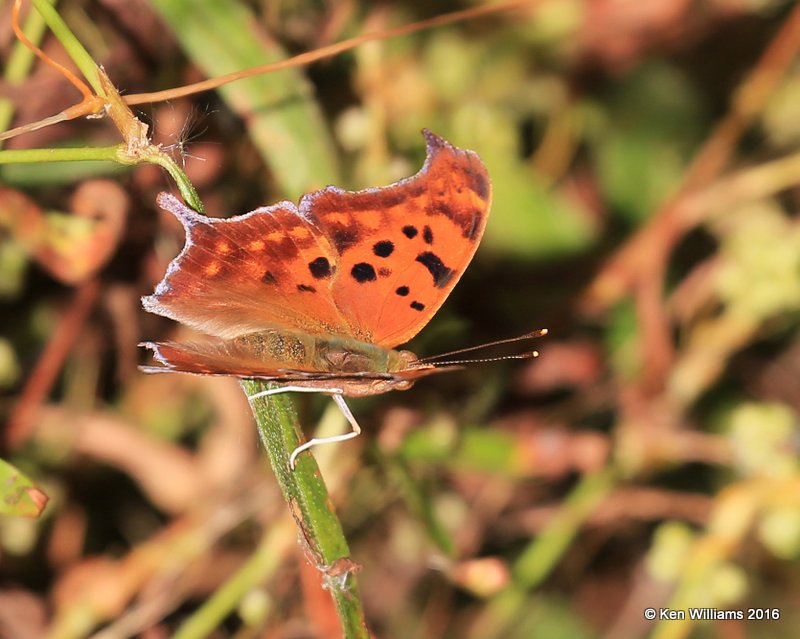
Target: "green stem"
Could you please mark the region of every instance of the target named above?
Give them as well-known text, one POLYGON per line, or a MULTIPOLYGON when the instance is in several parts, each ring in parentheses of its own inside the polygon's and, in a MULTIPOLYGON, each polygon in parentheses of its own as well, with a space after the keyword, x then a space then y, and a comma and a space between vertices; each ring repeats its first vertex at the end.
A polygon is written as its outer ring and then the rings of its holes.
POLYGON ((204 207, 193 185, 184 172, 171 157, 167 156, 163 151, 158 151, 147 155, 144 159, 152 163, 157 164, 168 171, 170 175, 175 181, 182 196, 187 204, 199 212, 204 212, 204 207))
POLYGON ((269 529, 262 539, 257 549, 231 578, 211 595, 179 628, 171 639, 197 639, 211 636, 227 616, 240 604, 247 594, 273 574, 281 564, 282 550, 293 543, 293 531, 287 521, 283 520, 280 524, 269 529))
POLYGON ((27 149, 13 150, 0 150, 0 164, 25 163, 69 161, 92 161, 103 160, 116 162, 128 165, 135 163, 126 154, 125 145, 116 145, 118 146, 93 148, 89 147, 77 148, 27 149))
POLYGON ((547 578, 574 541, 581 527, 603 498, 612 491, 617 481, 617 473, 613 467, 608 467, 598 472, 584 477, 572 491, 557 513, 523 552, 512 569, 513 581, 510 586, 495 596, 483 612, 476 618, 470 631, 469 637, 479 639, 508 636, 509 630, 519 618, 529 600, 525 593, 537 587, 547 578))
POLYGON ((126 144, 109 147, 85 148, 23 149, 19 150, 0 150, 0 164, 70 161, 111 161, 126 165, 130 165, 148 162, 156 164, 166 169, 175 181, 183 197, 189 205, 199 212, 203 212, 203 205, 194 187, 184 172, 173 160, 157 147, 153 146, 147 151, 134 158, 128 154, 126 144))
POLYGON ((185 201, 196 210, 202 212, 204 208, 196 191, 183 170, 158 147, 149 144, 146 127, 140 123, 120 99, 116 89, 100 70, 92 58, 48 0, 32 0, 33 5, 68 53, 92 87, 97 95, 106 97, 109 102, 110 115, 126 142, 127 146, 77 149, 32 149, 0 152, 0 164, 10 163, 95 160, 108 160, 130 165, 148 162, 160 165, 167 170, 176 183, 185 201))
POLYGON ((48 0, 32 0, 32 4, 42 16, 50 29, 60 42, 83 75, 92 87, 97 95, 103 96, 105 93, 98 74, 99 69, 92 57, 75 36, 56 10, 48 0))
POLYGON ((522 554, 517 561, 513 571, 515 582, 523 588, 532 589, 540 585, 553 569, 558 561, 574 541, 581 527, 600 502, 615 486, 615 473, 609 467, 601 471, 584 477, 572 491, 558 512, 522 554))
MULTIPOLYGON (((310 560, 314 562, 333 598, 345 638, 368 639, 369 635, 365 623, 362 605, 354 575, 350 574, 351 570, 348 545, 313 456, 307 453, 299 455, 295 469, 289 468, 290 453, 301 443, 299 425, 290 399, 285 395, 273 395, 256 399, 251 402, 261 439, 285 499, 298 526, 300 543, 310 560)), ((248 396, 271 387, 262 381, 242 380, 242 387, 248 396)))

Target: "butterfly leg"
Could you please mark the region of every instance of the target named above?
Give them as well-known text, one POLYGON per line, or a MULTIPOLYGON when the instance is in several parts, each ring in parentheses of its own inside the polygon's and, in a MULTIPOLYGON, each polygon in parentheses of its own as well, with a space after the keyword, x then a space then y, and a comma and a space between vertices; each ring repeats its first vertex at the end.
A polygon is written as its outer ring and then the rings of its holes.
POLYGON ((299 386, 285 385, 287 386, 280 386, 255 393, 255 394, 248 396, 249 401, 262 397, 289 392, 303 392, 318 393, 338 395, 342 394, 342 390, 337 388, 327 389, 299 386))
POLYGON ((339 435, 320 438, 313 438, 294 449, 291 454, 289 461, 290 467, 294 469, 298 455, 316 445, 345 441, 353 438, 361 434, 361 429, 354 416, 344 400, 342 389, 318 388, 313 388, 298 386, 281 386, 275 388, 262 391, 247 397, 251 401, 257 398, 287 392, 317 392, 327 394, 331 396, 351 426, 352 431, 339 435))
POLYGON ((331 395, 333 399, 349 423, 352 429, 350 432, 339 435, 319 438, 313 438, 294 449, 290 456, 290 467, 294 469, 298 455, 314 446, 322 444, 334 443, 348 440, 358 436, 361 432, 361 428, 347 405, 341 393, 331 392, 331 388, 325 391, 331 395))

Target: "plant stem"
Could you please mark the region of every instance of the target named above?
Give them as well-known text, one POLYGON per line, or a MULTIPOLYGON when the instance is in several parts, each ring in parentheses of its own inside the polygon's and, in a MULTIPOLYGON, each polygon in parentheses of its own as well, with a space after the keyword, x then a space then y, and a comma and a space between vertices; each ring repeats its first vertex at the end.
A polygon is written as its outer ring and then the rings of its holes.
POLYGON ((513 581, 511 585, 496 595, 481 614, 476 617, 468 637, 473 638, 506 637, 529 601, 526 593, 539 586, 547 578, 578 535, 580 528, 602 500, 611 492, 618 482, 618 475, 615 468, 607 467, 597 472, 583 477, 562 505, 558 512, 523 552, 512 568, 513 581))
MULTIPOLYGON (((29 74, 35 57, 33 53, 20 42, 15 42, 9 56, 3 75, 3 80, 10 86, 19 85, 29 74)), ((41 15, 35 11, 31 11, 26 19, 23 31, 32 42, 36 44, 40 42, 45 30, 45 23, 41 15)), ((5 131, 11 123, 15 109, 13 101, 4 97, 0 102, 0 131, 5 131)))
POLYGON ((98 72, 99 68, 89 53, 75 36, 56 10, 48 0, 32 0, 32 4, 42 16, 50 29, 62 44, 72 60, 92 87, 96 94, 101 96, 105 94, 98 72))
POLYGON ((561 506, 558 512, 537 536, 518 559, 513 569, 514 579, 519 586, 529 590, 538 587, 549 574, 573 542, 585 521, 594 511, 599 503, 608 495, 615 486, 617 481, 615 471, 609 467, 598 472, 587 475, 581 479, 561 506))
POLYGON ((89 147, 71 148, 32 149, 4 150, 0 151, 0 164, 72 161, 90 161, 105 160, 129 165, 135 163, 125 156, 125 145, 94 148, 89 147))
MULTIPOLYGON (((349 548, 313 456, 309 454, 299 455, 295 469, 289 467, 289 455, 301 443, 299 426, 290 398, 280 394, 258 398, 251 402, 259 433, 282 492, 298 527, 300 543, 309 559, 323 575, 324 586, 331 592, 340 621, 344 637, 362 639, 369 637, 356 581, 351 573, 354 565, 349 558, 349 548)), ((242 386, 248 396, 271 387, 263 382, 243 379, 242 386)))
POLYGON ((175 181, 182 196, 186 203, 200 213, 204 213, 204 207, 197 192, 185 173, 176 163, 172 158, 156 147, 152 147, 155 151, 143 158, 152 163, 157 164, 168 171, 170 175, 175 181))
POLYGON ((280 550, 293 543, 293 531, 290 523, 286 518, 282 520, 266 532, 255 551, 234 575, 212 594, 179 628, 171 639, 198 639, 210 636, 220 624, 242 601, 249 592, 263 582, 279 568, 283 554, 280 550))

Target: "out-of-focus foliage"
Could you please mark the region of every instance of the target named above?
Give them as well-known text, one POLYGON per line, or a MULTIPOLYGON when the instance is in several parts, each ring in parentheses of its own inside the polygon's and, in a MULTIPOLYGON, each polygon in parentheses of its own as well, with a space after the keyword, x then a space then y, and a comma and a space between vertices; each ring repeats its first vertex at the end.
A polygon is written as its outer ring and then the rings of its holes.
MULTIPOLYGON (((468 638, 794 637, 800 624, 800 470, 798 466, 800 399, 800 124, 800 9, 792 2, 548 0, 464 22, 368 43, 301 70, 284 71, 187 98, 135 108, 154 136, 185 168, 211 215, 234 215, 334 182, 347 189, 382 185, 417 172, 424 156, 422 127, 481 154, 493 178, 494 208, 479 253, 449 300, 410 348, 423 356, 547 327, 551 335, 535 344, 538 360, 485 363, 420 383, 410 391, 352 402, 365 434, 352 442, 314 449, 348 538, 370 628, 377 637, 468 638), (742 620, 648 621, 644 608, 743 610, 742 620), (749 608, 770 612, 767 620, 746 620, 749 608)), ((91 636, 102 628, 112 636, 333 636, 337 623, 319 581, 342 576, 304 551, 257 442, 248 404, 233 380, 139 373, 142 340, 191 338, 187 330, 141 310, 139 297, 150 293, 184 242, 178 222, 156 211, 155 195, 173 185, 156 167, 63 163, 0 165, 0 387, 6 458, 47 492, 52 501, 39 520, 5 517, 0 525, 0 634, 20 639, 91 636)), ((165 89, 485 2, 300 2, 60 0, 56 7, 124 95, 165 89)), ((52 69, 38 64, 20 75, 6 73, 0 98, 18 126, 70 107, 75 95, 52 69)), ((5 149, 101 146, 119 142, 110 123, 81 119, 8 140, 5 149)), ((298 397, 305 432, 341 432, 346 426, 324 398, 298 397)), ((10 70, 19 46, 4 28, 0 54, 10 70)), ((42 49, 62 60, 58 41, 45 35, 42 49)), ((0 24, 8 24, 10 3, 4 3, 0 24)), ((2 494, 20 496, 12 480, 2 494)))
POLYGON ((40 515, 47 502, 47 497, 32 481, 16 468, 0 459, 0 515, 11 517, 36 517, 40 515))

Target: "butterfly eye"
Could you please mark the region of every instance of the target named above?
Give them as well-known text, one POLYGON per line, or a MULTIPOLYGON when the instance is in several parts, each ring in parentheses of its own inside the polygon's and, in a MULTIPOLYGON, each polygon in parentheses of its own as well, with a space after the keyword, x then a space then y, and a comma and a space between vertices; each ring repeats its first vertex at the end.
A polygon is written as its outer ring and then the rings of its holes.
POLYGON ((408 350, 404 350, 400 351, 396 351, 392 354, 396 357, 396 369, 412 368, 419 363, 419 358, 412 352, 408 350))

